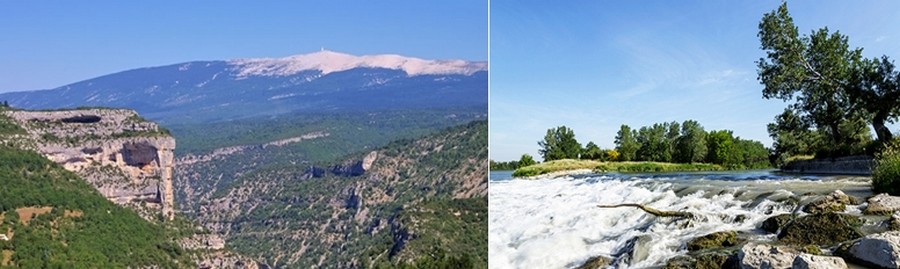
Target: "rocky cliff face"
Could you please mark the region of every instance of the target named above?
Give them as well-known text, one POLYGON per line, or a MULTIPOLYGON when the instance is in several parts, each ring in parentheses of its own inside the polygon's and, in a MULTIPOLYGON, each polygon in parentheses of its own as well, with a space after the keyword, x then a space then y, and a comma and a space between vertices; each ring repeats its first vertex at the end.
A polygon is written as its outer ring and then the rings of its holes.
POLYGON ((6 115, 19 123, 26 131, 30 141, 37 141, 32 145, 27 145, 44 155, 49 159, 82 176, 106 197, 115 203, 133 208, 146 219, 153 219, 161 215, 164 219, 171 220, 174 216, 174 194, 172 181, 174 158, 175 139, 156 124, 142 119, 133 110, 117 109, 78 109, 59 111, 4 111, 6 115))
POLYGON ((474 262, 474 267, 486 267, 487 217, 487 122, 475 122, 410 141, 397 142, 385 147, 353 154, 343 161, 322 165, 298 162, 290 165, 273 166, 251 172, 241 172, 239 179, 229 183, 227 188, 217 191, 198 205, 196 219, 213 232, 224 236, 236 250, 275 267, 293 267, 302 268, 325 267, 352 268, 395 267, 402 263, 410 263, 438 252, 474 262))

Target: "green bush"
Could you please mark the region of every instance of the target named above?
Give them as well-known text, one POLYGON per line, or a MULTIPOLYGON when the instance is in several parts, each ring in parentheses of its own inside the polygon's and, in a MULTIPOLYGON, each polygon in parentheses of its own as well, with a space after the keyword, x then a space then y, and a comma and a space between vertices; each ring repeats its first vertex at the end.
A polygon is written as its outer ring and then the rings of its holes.
POLYGON ((882 152, 876 155, 875 164, 873 168, 872 181, 872 185, 874 193, 887 193, 891 195, 900 195, 900 140, 895 140, 886 146, 882 152))

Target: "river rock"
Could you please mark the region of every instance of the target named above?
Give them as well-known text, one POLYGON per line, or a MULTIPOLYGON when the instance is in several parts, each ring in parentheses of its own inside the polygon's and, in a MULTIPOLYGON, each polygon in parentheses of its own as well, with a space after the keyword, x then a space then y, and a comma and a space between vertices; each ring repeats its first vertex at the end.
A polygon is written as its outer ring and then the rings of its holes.
POLYGON ((583 264, 575 269, 595 269, 604 268, 610 265, 612 261, 612 259, 604 256, 597 256, 589 259, 583 264))
POLYGON ((738 253, 738 257, 739 267, 745 269, 773 269, 790 268, 799 253, 795 250, 786 247, 769 245, 757 243, 748 243, 742 247, 738 253))
POLYGON ((679 256, 671 259, 667 261, 663 269, 709 269, 732 268, 736 268, 737 254, 736 250, 733 249, 729 250, 707 251, 696 252, 692 252, 687 255, 679 256))
POLYGON ((717 232, 693 239, 687 243, 687 250, 692 251, 720 247, 725 247, 734 246, 737 242, 736 232, 732 231, 724 231, 720 232, 717 232))
POLYGON ((853 204, 857 202, 855 198, 845 194, 845 193, 840 190, 836 190, 828 195, 805 206, 803 210, 805 212, 814 214, 832 212, 841 212, 845 210, 848 204, 853 204))
POLYGON ((851 261, 857 261, 871 265, 884 268, 900 268, 900 231, 890 231, 882 233, 868 235, 851 243, 843 245, 836 250, 837 254, 851 261))
POLYGON ((895 213, 891 215, 891 217, 887 220, 888 224, 888 229, 894 231, 900 230, 900 212, 895 212, 895 213))
POLYGON ((842 258, 838 257, 830 256, 821 256, 802 253, 795 258, 792 264, 792 269, 844 269, 849 268, 845 262, 842 258))
POLYGON ((850 215, 830 212, 821 214, 807 215, 796 219, 783 227, 778 235, 779 240, 785 243, 802 246, 811 244, 820 245, 833 245, 842 242, 862 237, 863 235, 857 228, 862 225, 863 221, 858 217, 850 215))
POLYGON ((793 218, 793 214, 783 214, 770 217, 763 222, 760 228, 770 233, 775 233, 784 226, 793 218))
POLYGON ((887 195, 889 194, 882 193, 874 196, 867 199, 868 205, 863 212, 865 214, 890 214, 897 211, 900 211, 900 197, 887 195))

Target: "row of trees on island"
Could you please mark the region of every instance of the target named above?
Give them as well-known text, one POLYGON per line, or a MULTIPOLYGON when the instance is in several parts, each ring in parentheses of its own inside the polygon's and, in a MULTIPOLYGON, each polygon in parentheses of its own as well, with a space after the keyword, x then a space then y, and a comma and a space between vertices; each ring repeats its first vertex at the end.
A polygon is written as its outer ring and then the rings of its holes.
POLYGON ((572 129, 565 126, 548 129, 544 139, 538 142, 539 152, 545 161, 564 159, 586 159, 604 161, 642 161, 684 163, 709 163, 738 168, 759 168, 770 167, 769 152, 762 143, 733 136, 732 130, 716 130, 707 132, 697 121, 688 120, 681 123, 673 122, 658 123, 637 129, 633 129, 627 125, 622 125, 615 136, 615 149, 602 149, 592 142, 588 142, 584 147, 578 142, 572 129))

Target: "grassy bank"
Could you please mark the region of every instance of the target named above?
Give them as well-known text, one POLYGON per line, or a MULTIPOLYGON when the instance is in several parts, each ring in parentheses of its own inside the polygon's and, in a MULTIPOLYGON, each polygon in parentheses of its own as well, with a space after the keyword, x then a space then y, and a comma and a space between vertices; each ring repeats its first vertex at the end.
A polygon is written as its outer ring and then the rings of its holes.
POLYGON ((701 163, 688 164, 674 163, 650 162, 604 162, 589 160, 581 160, 565 159, 546 162, 520 168, 514 171, 513 177, 525 177, 541 175, 553 172, 586 169, 591 169, 596 173, 614 172, 635 173, 658 172, 686 172, 709 171, 717 171, 728 170, 720 165, 701 163))
POLYGON ((540 175, 559 171, 563 171, 585 169, 593 169, 602 164, 606 164, 604 162, 589 160, 584 160, 562 159, 563 160, 558 160, 540 163, 537 164, 519 168, 514 171, 512 175, 514 177, 524 177, 540 175))

